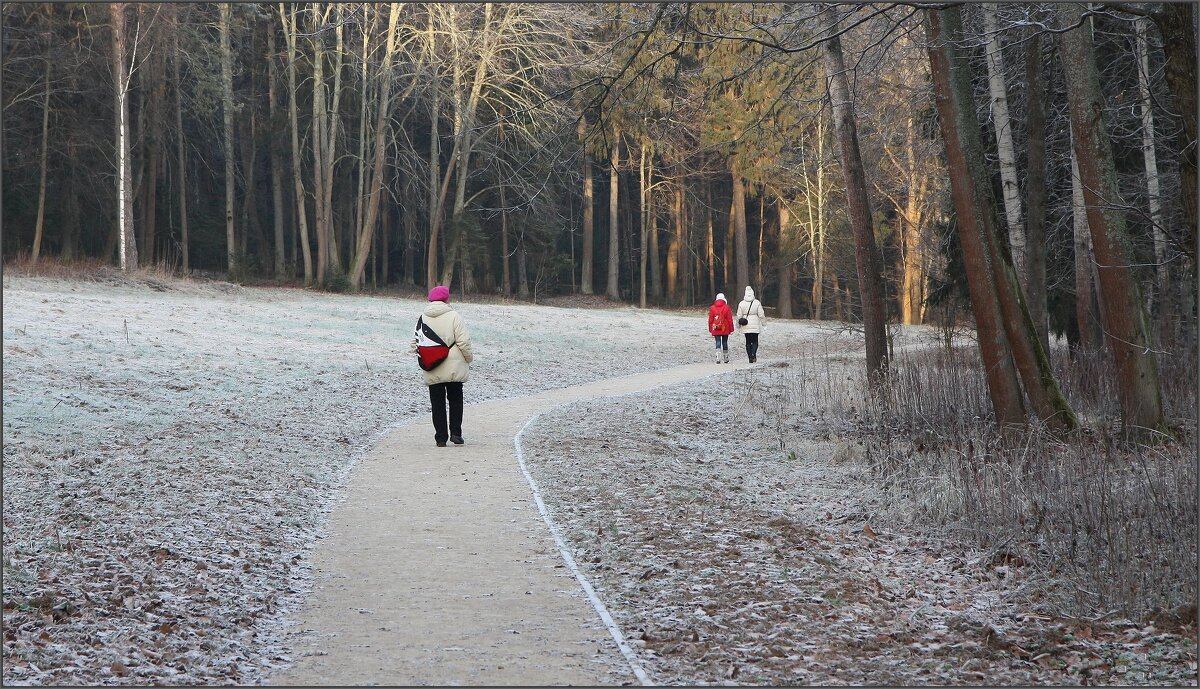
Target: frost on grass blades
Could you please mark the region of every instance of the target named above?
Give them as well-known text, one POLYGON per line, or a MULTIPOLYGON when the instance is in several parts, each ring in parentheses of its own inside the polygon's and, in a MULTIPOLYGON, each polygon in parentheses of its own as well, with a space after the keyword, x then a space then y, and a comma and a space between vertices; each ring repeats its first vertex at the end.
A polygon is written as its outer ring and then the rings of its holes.
MULTIPOLYGON (((107 273, 94 280, 6 278, 4 288, 4 683, 242 683, 260 681, 271 668, 288 662, 276 645, 281 625, 308 585, 307 553, 355 460, 378 430, 425 411, 428 398, 406 347, 422 301, 346 296, 162 278, 154 283, 107 273)), ((620 311, 460 303, 458 309, 482 337, 466 395, 469 404, 690 362, 706 342, 700 320, 666 313, 649 321, 631 321, 620 311), (571 317, 571 338, 548 341, 544 324, 571 317), (652 332, 662 345, 647 355, 637 345, 652 332)))

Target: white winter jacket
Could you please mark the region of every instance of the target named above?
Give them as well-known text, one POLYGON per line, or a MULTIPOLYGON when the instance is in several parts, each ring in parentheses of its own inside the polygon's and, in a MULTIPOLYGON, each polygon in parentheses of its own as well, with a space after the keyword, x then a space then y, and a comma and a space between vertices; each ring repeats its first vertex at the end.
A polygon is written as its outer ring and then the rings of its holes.
POLYGON ((739 322, 742 317, 746 317, 748 321, 747 325, 737 325, 737 331, 741 333, 760 333, 765 324, 765 313, 761 301, 756 299, 752 287, 746 287, 744 300, 739 303, 735 317, 735 322, 739 322))
MULTIPOLYGON (((428 304, 422 314, 423 321, 435 331, 450 348, 448 358, 431 371, 422 371, 426 386, 450 382, 467 382, 469 375, 469 364, 473 359, 470 338, 462 317, 445 302, 435 301, 428 304)), ((411 353, 415 356, 417 352, 417 341, 414 328, 414 336, 410 346, 411 353)))

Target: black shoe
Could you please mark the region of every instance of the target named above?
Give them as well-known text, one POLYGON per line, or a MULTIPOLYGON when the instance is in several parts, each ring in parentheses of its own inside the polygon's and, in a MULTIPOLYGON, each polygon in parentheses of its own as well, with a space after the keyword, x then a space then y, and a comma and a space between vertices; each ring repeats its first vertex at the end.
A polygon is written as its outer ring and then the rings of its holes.
POLYGON ((437 447, 446 447, 448 442, 444 441, 435 441, 437 447))
POLYGON ((449 441, 457 445, 461 445, 465 442, 462 436, 455 436, 451 435, 449 441))

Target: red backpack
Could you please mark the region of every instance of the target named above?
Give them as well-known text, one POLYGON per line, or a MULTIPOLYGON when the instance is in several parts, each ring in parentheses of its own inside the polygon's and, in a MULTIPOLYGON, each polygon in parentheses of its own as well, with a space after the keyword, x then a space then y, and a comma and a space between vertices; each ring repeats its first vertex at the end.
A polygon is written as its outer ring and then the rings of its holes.
POLYGON ((447 345, 439 335, 419 317, 416 326, 415 334, 417 341, 418 364, 423 371, 431 371, 447 359, 452 345, 447 345))

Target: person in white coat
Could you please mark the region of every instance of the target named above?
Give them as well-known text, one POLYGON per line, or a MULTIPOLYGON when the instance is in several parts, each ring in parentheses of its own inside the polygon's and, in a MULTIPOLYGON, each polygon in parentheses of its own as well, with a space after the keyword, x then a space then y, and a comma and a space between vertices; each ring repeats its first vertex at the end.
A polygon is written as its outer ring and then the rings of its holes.
POLYGON ((423 371, 424 381, 428 387, 437 447, 445 447, 448 441, 460 445, 464 443, 462 428, 463 410, 463 384, 469 379, 469 365, 473 359, 469 333, 461 316, 449 306, 449 289, 444 286, 436 286, 428 294, 429 303, 418 320, 418 324, 411 347, 412 353, 417 354, 421 345, 429 339, 423 334, 421 324, 428 326, 449 349, 445 359, 431 369, 423 371), (449 407, 449 414, 447 418, 447 402, 449 407))
POLYGON ((736 316, 737 330, 745 335, 746 350, 749 363, 756 363, 757 355, 759 344, 759 336, 765 324, 765 311, 760 301, 756 299, 753 288, 747 285, 743 301, 738 304, 736 316))

